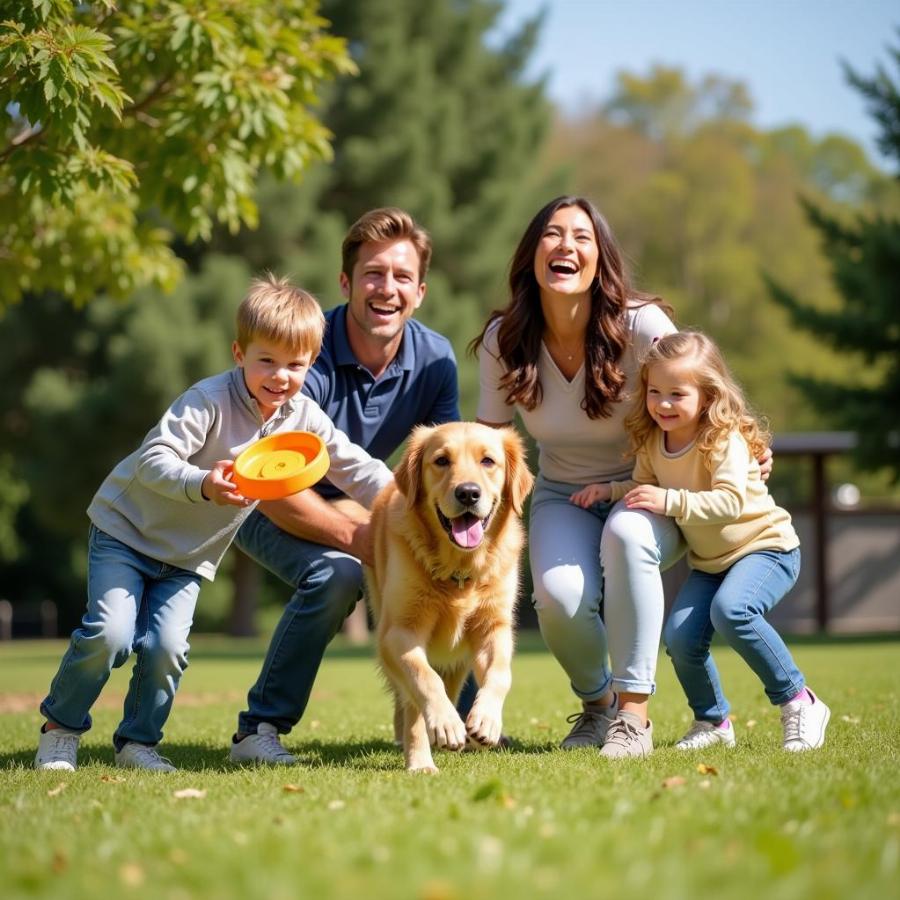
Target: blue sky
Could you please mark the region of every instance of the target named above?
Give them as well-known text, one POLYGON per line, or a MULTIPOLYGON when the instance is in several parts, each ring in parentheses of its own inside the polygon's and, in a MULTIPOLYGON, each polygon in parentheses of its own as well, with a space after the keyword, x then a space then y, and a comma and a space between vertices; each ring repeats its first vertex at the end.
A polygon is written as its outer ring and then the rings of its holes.
POLYGON ((866 111, 862 97, 845 83, 839 62, 842 58, 863 74, 871 74, 878 62, 888 66, 887 45, 900 46, 900 3, 883 0, 507 0, 500 24, 501 33, 544 7, 546 13, 540 43, 533 57, 531 75, 547 74, 549 95, 568 111, 586 107, 609 96, 617 70, 646 73, 655 62, 682 67, 693 80, 712 71, 745 82, 756 104, 755 124, 767 128, 798 121, 818 137, 830 132, 846 133, 864 145, 875 162, 887 166, 875 147, 876 126, 866 111))

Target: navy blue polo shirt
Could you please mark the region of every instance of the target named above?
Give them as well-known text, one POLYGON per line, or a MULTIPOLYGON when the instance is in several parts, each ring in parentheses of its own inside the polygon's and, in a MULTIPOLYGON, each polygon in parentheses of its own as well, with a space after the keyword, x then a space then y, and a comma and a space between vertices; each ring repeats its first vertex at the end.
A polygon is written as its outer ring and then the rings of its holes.
MULTIPOLYGON (((326 328, 321 353, 307 375, 303 392, 317 403, 340 430, 374 457, 385 461, 407 437, 414 426, 459 420, 459 393, 456 361, 450 341, 413 319, 407 320, 398 354, 378 380, 358 362, 349 344, 346 325, 347 305, 343 304, 326 312, 326 328)), ((318 492, 328 498, 340 496, 340 491, 324 480, 317 487, 318 492)))

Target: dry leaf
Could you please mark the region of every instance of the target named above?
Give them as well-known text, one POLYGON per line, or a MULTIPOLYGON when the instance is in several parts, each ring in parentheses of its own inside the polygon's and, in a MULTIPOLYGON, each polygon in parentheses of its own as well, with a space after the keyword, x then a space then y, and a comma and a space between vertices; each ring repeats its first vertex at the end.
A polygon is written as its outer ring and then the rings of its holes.
POLYGON ((119 870, 119 877, 123 884, 130 887, 138 887, 142 885, 145 878, 145 874, 143 869, 138 863, 124 863, 119 870))
POLYGON ((64 851, 60 849, 56 849, 54 852, 51 864, 51 868, 55 873, 59 874, 63 872, 68 868, 69 862, 68 857, 64 851))
POLYGON ((745 727, 749 729, 753 728, 757 725, 757 721, 753 719, 749 719, 745 724, 745 727))
POLYGON ((702 775, 709 775, 716 776, 719 774, 717 769, 713 766, 702 763, 697 764, 697 772, 702 775))
POLYGON ((329 810, 339 810, 344 808, 346 804, 343 800, 336 799, 329 802, 328 807, 329 810))
POLYGON ((283 786, 283 791, 290 793, 301 793, 305 792, 305 788, 303 786, 292 783, 288 783, 283 786))
POLYGON ((59 783, 56 787, 52 788, 47 791, 47 797, 53 797, 58 796, 61 792, 65 790, 67 786, 67 783, 59 783))
POLYGON ((309 724, 310 729, 315 729, 319 728, 321 724, 319 720, 311 720, 309 724))
POLYGON ((698 787, 705 790, 710 788, 712 783, 709 779, 704 779, 698 783, 698 787))
POLYGON ((849 724, 856 725, 860 723, 860 718, 856 717, 852 717, 847 715, 842 715, 841 718, 842 721, 849 724))
POLYGON ((662 787, 667 789, 676 787, 685 784, 686 780, 684 777, 676 775, 664 779, 662 783, 662 787))
POLYGON ((99 777, 101 782, 110 783, 123 783, 127 780, 125 778, 120 776, 103 775, 99 777))
POLYGON ((177 799, 202 799, 206 797, 207 791, 205 790, 189 788, 173 791, 173 796, 177 799))

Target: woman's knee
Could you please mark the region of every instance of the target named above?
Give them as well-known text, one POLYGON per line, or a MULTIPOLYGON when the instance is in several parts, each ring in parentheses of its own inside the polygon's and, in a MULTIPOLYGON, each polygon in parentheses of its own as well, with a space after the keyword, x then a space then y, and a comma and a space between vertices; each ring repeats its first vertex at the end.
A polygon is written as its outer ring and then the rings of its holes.
POLYGON ((553 625, 564 627, 577 626, 579 622, 592 619, 599 616, 599 605, 600 591, 599 586, 592 587, 579 580, 556 576, 547 572, 542 579, 535 581, 533 599, 535 609, 542 626, 553 625))
POLYGON ((646 515, 638 511, 618 509, 608 519, 601 537, 601 557, 605 570, 618 564, 624 564, 628 567, 638 564, 652 565, 658 567, 661 561, 659 549, 652 526, 646 515))

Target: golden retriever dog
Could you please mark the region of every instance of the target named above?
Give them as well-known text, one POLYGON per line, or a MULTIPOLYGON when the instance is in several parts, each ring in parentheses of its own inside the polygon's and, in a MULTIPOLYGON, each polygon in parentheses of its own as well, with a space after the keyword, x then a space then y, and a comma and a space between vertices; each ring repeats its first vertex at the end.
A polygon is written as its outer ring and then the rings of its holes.
POLYGON ((526 465, 522 441, 513 429, 458 422, 414 429, 404 455, 394 471, 396 481, 383 490, 373 505, 374 563, 366 569, 367 595, 377 626, 378 657, 395 697, 395 730, 401 738, 408 772, 436 772, 430 745, 460 751, 468 741, 480 747, 496 746, 501 736, 503 702, 510 688, 514 609, 519 583, 519 563, 524 537, 520 514, 534 480, 526 465), (469 670, 473 670, 480 689, 464 724, 454 705, 469 670))

